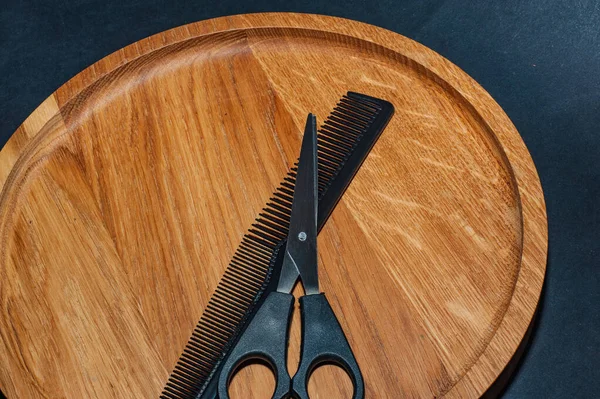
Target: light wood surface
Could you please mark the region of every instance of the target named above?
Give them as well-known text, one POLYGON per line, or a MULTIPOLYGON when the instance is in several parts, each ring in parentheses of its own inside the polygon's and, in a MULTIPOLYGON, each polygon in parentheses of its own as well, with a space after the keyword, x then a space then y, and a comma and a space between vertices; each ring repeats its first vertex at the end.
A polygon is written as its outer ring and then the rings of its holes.
MULTIPOLYGON (((322 121, 347 89, 383 98, 395 104, 396 113, 319 237, 321 282, 362 367, 369 398, 477 397, 486 390, 508 363, 530 323, 540 295, 546 265, 547 225, 542 191, 535 167, 519 134, 499 106, 464 72, 432 51, 400 35, 376 27, 337 18, 296 14, 252 14, 208 20, 167 31, 122 49, 83 71, 51 95, 20 127, 0 153, 0 389, 10 398, 157 398, 239 241, 299 152, 303 123, 309 111, 322 121)), ((274 384, 265 367, 255 365, 238 373, 231 390, 236 398, 266 398, 274 384)), ((316 372, 310 383, 313 398, 349 397, 349 380, 332 366, 316 372)), ((298 360, 299 329, 297 316, 291 338, 290 371, 298 360)))

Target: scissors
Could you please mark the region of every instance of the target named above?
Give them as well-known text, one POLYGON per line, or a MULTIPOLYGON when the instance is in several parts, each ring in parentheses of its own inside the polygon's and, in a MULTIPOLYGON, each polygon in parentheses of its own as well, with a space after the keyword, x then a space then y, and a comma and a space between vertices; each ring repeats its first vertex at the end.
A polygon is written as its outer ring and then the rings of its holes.
POLYGON ((249 360, 258 359, 267 362, 275 374, 276 384, 273 399, 293 398, 308 399, 308 381, 312 372, 321 364, 334 364, 343 368, 352 380, 354 388, 353 399, 364 399, 364 382, 360 369, 343 331, 324 293, 320 292, 318 274, 317 249, 318 173, 316 117, 309 113, 302 142, 291 211, 289 232, 276 290, 269 293, 225 361, 218 382, 218 394, 220 399, 229 399, 228 389, 231 378, 237 369, 249 360), (299 298, 301 317, 301 356, 298 370, 291 378, 287 370, 287 351, 290 323, 293 309, 294 297, 291 293, 299 279, 302 283, 305 295, 299 298))

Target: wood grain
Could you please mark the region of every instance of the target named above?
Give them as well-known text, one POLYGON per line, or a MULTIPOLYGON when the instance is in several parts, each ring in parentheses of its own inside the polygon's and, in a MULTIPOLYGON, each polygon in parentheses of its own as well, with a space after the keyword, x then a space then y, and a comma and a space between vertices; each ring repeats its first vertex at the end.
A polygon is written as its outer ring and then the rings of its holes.
MULTIPOLYGON (((0 152, 0 360, 0 389, 10 398, 92 397, 157 398, 240 239, 298 154, 303 122, 309 111, 322 121, 348 89, 387 99, 395 105, 397 112, 319 237, 321 282, 361 364, 369 397, 477 397, 485 391, 505 367, 521 341, 535 311, 544 278, 547 247, 547 226, 543 195, 535 167, 520 136, 503 111, 482 88, 457 67, 425 47, 390 31, 338 18, 300 14, 252 14, 203 21, 164 32, 124 48, 89 67, 56 91, 26 120, 0 152)), ((238 398, 266 398, 274 385, 267 369, 255 366, 236 375, 232 392, 238 398)), ((312 397, 332 398, 349 396, 349 381, 334 368, 323 368, 310 381, 312 397)), ((290 371, 298 359, 299 329, 296 317, 291 339, 290 371)))

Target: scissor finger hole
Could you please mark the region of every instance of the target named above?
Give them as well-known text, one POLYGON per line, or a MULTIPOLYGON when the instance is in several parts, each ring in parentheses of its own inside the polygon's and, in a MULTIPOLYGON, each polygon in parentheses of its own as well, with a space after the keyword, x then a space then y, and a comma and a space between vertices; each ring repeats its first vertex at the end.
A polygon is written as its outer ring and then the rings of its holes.
POLYGON ((347 399, 352 398, 354 389, 351 378, 343 368, 334 363, 322 363, 312 371, 308 383, 308 393, 310 398, 326 397, 329 399, 347 399))
POLYGON ((271 399, 275 389, 275 376, 274 371, 268 362, 260 359, 250 359, 245 361, 237 368, 232 377, 230 382, 228 391, 230 399, 271 399), (247 388, 252 386, 252 389, 247 388))

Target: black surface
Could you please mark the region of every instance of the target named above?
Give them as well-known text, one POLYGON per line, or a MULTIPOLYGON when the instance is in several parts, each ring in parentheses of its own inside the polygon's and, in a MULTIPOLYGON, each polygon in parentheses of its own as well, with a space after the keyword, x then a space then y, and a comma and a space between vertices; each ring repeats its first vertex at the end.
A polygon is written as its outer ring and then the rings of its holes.
POLYGON ((234 0, 204 2, 198 1, 52 0, 28 1, 0 0, 0 143, 4 143, 21 122, 52 92, 81 70, 108 54, 149 35, 190 22, 230 14, 266 11, 288 11, 318 13, 354 19, 384 27, 412 38, 435 50, 462 68, 486 88, 508 114, 525 140, 540 174, 547 204, 550 238, 549 265, 538 326, 533 332, 532 343, 504 396, 508 398, 596 398, 600 389, 600 274, 597 259, 600 247, 600 212, 597 204, 600 193, 600 173, 597 164, 600 158, 600 10, 595 1, 502 1, 494 2, 468 1, 324 1, 318 2, 260 0, 244 3, 234 0))

